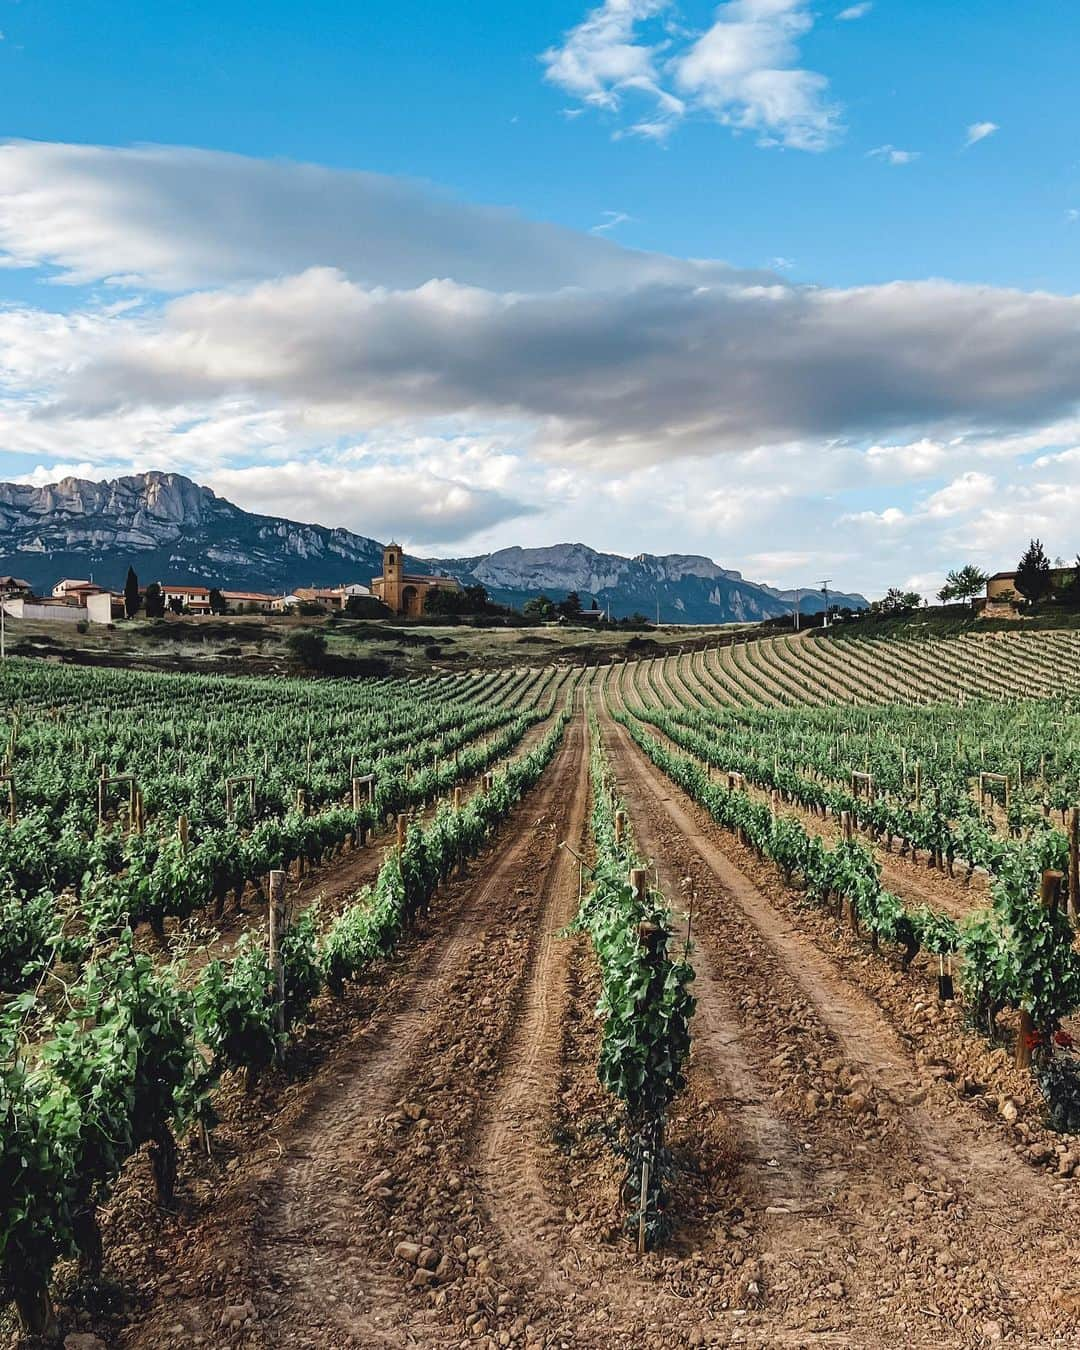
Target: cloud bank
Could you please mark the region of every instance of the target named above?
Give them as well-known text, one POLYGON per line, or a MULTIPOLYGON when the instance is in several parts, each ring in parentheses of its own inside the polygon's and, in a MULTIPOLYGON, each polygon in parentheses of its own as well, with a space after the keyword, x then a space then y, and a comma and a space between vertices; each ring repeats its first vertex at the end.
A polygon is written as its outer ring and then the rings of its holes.
POLYGON ((864 569, 948 570, 970 552, 990 566, 1037 522, 1053 551, 1069 551, 1067 510, 1080 484, 1080 297, 931 281, 844 288, 801 286, 772 273, 624 249, 614 240, 460 202, 424 184, 163 146, 125 150, 16 143, 0 147, 0 248, 35 278, 112 284, 89 301, 73 291, 69 309, 0 304, 0 447, 22 476, 59 476, 63 465, 96 466, 99 473, 177 467, 250 506, 405 539, 437 551, 573 537, 626 552, 698 548, 734 565, 759 557, 769 582, 801 582, 780 559, 811 557, 849 584, 874 585, 864 569))

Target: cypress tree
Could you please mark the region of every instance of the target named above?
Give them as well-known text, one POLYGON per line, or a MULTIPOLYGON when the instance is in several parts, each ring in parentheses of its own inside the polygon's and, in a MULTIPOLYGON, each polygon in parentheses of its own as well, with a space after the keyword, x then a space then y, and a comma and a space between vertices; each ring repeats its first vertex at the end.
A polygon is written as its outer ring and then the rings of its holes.
POLYGON ((1033 603, 1048 596, 1051 591, 1051 570, 1049 560, 1039 539, 1032 539, 1017 565, 1015 588, 1026 600, 1033 603))
POLYGON ((138 578, 133 568, 129 565, 124 590, 124 603, 125 617, 130 619, 136 615, 140 607, 141 602, 140 598, 138 578))

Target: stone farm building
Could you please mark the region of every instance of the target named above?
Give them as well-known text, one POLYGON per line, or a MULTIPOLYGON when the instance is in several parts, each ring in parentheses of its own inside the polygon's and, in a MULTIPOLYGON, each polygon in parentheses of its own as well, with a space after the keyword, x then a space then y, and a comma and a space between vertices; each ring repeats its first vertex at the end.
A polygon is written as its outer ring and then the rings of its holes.
POLYGON ((383 574, 372 579, 372 591, 394 614, 409 617, 419 617, 424 613, 427 596, 434 590, 451 590, 457 592, 461 590, 460 583, 454 578, 435 575, 413 575, 404 573, 404 557, 402 547, 392 541, 383 551, 383 574))

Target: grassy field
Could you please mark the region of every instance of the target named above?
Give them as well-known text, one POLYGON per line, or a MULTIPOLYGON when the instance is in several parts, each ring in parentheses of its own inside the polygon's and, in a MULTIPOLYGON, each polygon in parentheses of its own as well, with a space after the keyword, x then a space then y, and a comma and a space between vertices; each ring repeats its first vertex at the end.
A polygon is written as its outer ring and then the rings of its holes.
POLYGON ((93 624, 80 634, 73 626, 34 621, 7 620, 8 653, 85 664, 223 673, 270 674, 296 671, 287 643, 291 634, 307 627, 325 634, 332 672, 342 674, 420 674, 477 668, 492 669, 556 663, 591 664, 623 656, 660 655, 681 647, 699 647, 753 626, 663 627, 642 633, 582 627, 486 627, 398 624, 391 621, 240 615, 217 617, 170 617, 159 620, 136 619, 110 628, 93 624))

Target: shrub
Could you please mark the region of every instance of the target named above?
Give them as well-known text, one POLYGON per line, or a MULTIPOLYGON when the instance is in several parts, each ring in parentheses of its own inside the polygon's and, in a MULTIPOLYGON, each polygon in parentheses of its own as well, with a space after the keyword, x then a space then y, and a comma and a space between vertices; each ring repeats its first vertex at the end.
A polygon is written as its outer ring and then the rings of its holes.
POLYGON ((301 664, 309 669, 318 670, 325 667, 327 654, 327 645, 325 636, 315 629, 303 628, 291 634, 286 641, 286 646, 293 657, 301 664))

